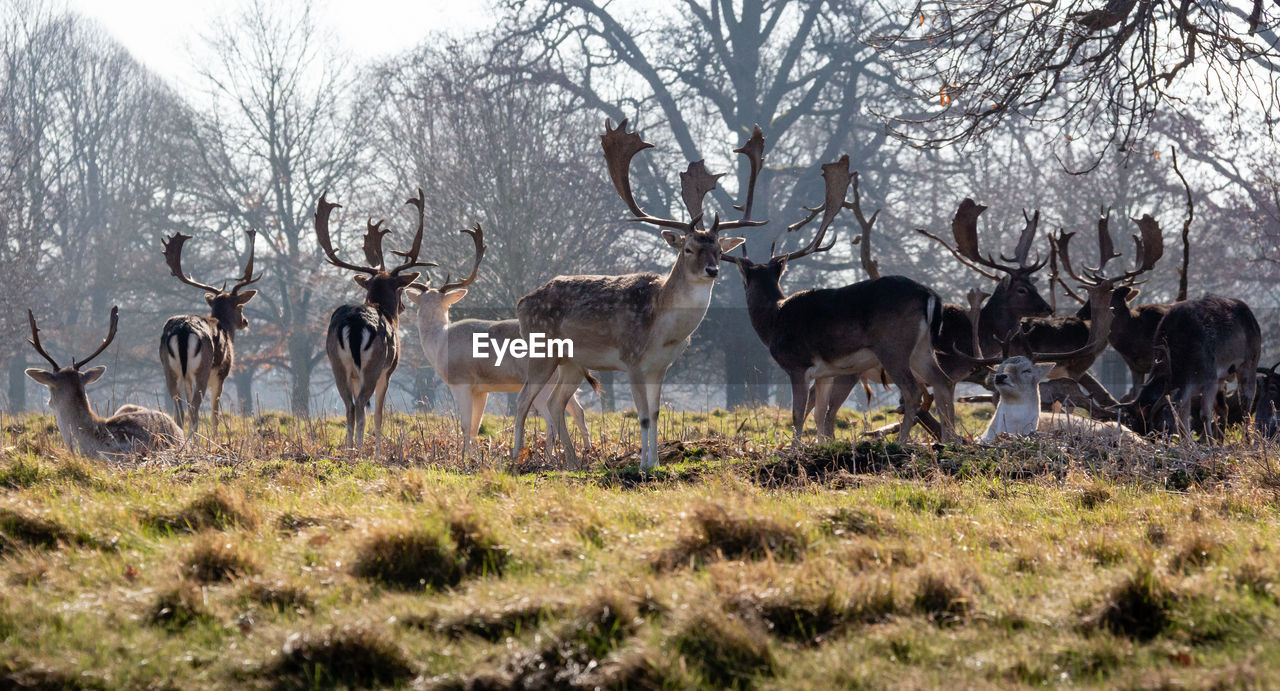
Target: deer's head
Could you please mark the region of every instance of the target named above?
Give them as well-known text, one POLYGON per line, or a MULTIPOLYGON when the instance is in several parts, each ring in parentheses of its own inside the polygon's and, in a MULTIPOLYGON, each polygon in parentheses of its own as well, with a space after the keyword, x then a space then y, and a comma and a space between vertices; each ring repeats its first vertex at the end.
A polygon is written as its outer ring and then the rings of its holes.
POLYGON ((117 332, 118 320, 118 308, 113 306, 110 315, 109 334, 100 346, 87 357, 77 360, 73 359, 68 366, 59 366, 40 343, 39 332, 32 310, 28 310, 28 314, 31 337, 29 342, 36 351, 50 363, 52 369, 29 368, 25 370, 25 375, 50 389, 50 406, 56 409, 65 403, 75 403, 86 399, 85 387, 99 380, 107 369, 103 365, 85 370, 84 366, 104 351, 114 339, 117 332))
POLYGON ((245 232, 248 237, 248 257, 243 274, 236 282, 231 289, 227 290, 225 281, 221 289, 195 281, 186 275, 181 264, 182 247, 192 236, 176 233, 162 242, 164 256, 173 276, 186 284, 206 291, 205 299, 211 310, 211 316, 228 330, 243 330, 248 328, 249 324, 243 313, 243 307, 256 296, 258 290, 240 290, 261 279, 261 274, 254 276, 254 249, 257 231, 250 230, 245 232))

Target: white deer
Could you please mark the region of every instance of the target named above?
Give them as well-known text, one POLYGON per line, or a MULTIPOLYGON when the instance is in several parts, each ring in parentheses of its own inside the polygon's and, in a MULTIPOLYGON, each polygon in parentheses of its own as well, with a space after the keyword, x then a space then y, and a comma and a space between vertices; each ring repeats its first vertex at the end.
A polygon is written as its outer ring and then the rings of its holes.
POLYGON ((1000 397, 995 413, 981 437, 982 443, 992 443, 1002 436, 1023 436, 1035 433, 1064 432, 1091 436, 1101 440, 1122 441, 1134 444, 1145 444, 1141 437, 1130 430, 1113 422, 1099 421, 1066 413, 1041 411, 1039 384, 1057 365, 1052 362, 1037 364, 1027 357, 1017 355, 1002 362, 993 377, 993 384, 1000 397))

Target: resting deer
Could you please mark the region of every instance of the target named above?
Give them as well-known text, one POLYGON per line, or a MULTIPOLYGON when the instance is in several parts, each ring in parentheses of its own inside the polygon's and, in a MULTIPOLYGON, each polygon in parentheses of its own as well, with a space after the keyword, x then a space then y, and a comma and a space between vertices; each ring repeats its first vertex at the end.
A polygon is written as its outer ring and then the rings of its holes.
POLYGON ((54 411, 60 433, 69 449, 84 455, 102 458, 160 449, 182 444, 185 439, 183 431, 170 416, 160 411, 133 405, 122 405, 111 418, 102 418, 94 413, 84 388, 100 379, 107 369, 103 365, 82 371, 84 366, 104 351, 114 341, 118 325, 118 307, 112 307, 108 337, 91 355, 79 360, 73 360, 69 366, 61 367, 43 348, 33 313, 28 309, 32 348, 50 363, 52 370, 30 368, 25 371, 27 376, 50 389, 49 405, 54 411))
POLYGON ((398 319, 405 308, 402 298, 405 289, 419 277, 419 272, 402 273, 411 268, 436 266, 418 261, 424 230, 424 199, 420 188, 418 196, 405 202, 417 208, 418 227, 408 253, 396 253, 406 260, 388 271, 386 267, 382 247, 383 236, 388 233, 370 219, 364 239, 365 265, 352 264, 339 259, 333 248, 329 228, 330 213, 340 204, 328 202, 324 194, 318 201, 314 221, 318 243, 331 265, 355 272, 354 280, 365 292, 364 303, 339 306, 331 315, 326 336, 326 353, 334 374, 336 386, 346 409, 346 446, 353 449, 363 441, 366 411, 372 399, 374 407, 374 431, 380 438, 386 392, 390 377, 398 365, 400 350, 398 319))
POLYGON ((608 120, 601 142, 613 185, 637 221, 660 227, 665 241, 678 252, 669 274, 638 273, 615 276, 586 275, 557 277, 520 299, 516 309, 523 336, 544 332, 548 337, 572 339, 573 356, 528 360, 525 381, 518 398, 513 459, 523 447, 524 423, 534 399, 560 367, 560 377, 548 404, 569 463, 576 463, 576 455, 563 420, 564 407, 589 370, 623 370, 628 374, 641 429, 640 466, 648 470, 658 463, 657 425, 663 379, 671 363, 686 349, 690 336, 702 321, 708 307, 722 254, 745 242, 742 238, 719 236, 725 230, 762 224, 750 220, 755 184, 762 164, 764 137, 758 126, 747 143, 734 151, 748 157, 751 171, 741 221, 720 222, 718 216, 709 231, 701 228, 703 197, 716 186, 716 176, 710 175, 701 161, 691 163, 682 177, 682 198, 692 220, 688 223, 653 216, 640 209, 630 188, 629 169, 634 154, 652 146, 633 132, 627 133, 625 119, 614 129, 608 120))
POLYGON ((1142 434, 1154 431, 1179 431, 1189 435, 1193 429, 1191 413, 1196 412, 1197 427, 1205 432, 1207 438, 1214 438, 1218 429, 1214 419, 1223 383, 1234 380, 1238 383, 1241 408, 1246 414, 1252 410, 1261 344, 1260 327, 1250 308, 1240 300, 1215 296, 1208 296, 1173 304, 1157 329, 1155 339, 1157 353, 1152 373, 1135 398, 1119 405, 1120 421, 1142 434))
MULTIPOLYGON (((1047 260, 1028 261, 1039 220, 1039 211, 1031 216, 1024 215, 1026 222, 1012 258, 1000 255, 1002 261, 980 254, 977 227, 978 217, 988 208, 966 197, 959 205, 952 221, 953 244, 922 228, 916 231, 942 244, 962 265, 997 283, 978 312, 955 304, 944 304, 937 356, 938 364, 953 382, 966 381, 983 382, 976 368, 966 359, 952 355, 953 351, 979 358, 1000 353, 1000 339, 1016 326, 1023 317, 1052 315, 1052 308, 1039 293, 1035 284, 1035 273, 1042 268, 1047 260)), ((820 436, 833 436, 836 415, 856 383, 852 376, 834 377, 828 396, 815 395, 815 412, 820 436)), ((926 410, 930 400, 926 392, 926 404, 919 414, 919 420, 935 434, 941 430, 926 410)), ((859 212, 855 196, 855 212, 859 212)))
MULTIPOLYGON (((805 247, 790 253, 772 256, 767 263, 757 264, 744 257, 725 255, 722 259, 736 263, 742 276, 752 325, 776 362, 788 374, 792 389, 793 444, 801 442, 809 387, 814 378, 857 374, 881 367, 899 387, 904 411, 898 439, 905 443, 915 420, 924 384, 933 388, 942 418, 941 438, 949 441, 953 436, 953 383, 940 368, 933 352, 942 320, 942 302, 933 291, 903 276, 888 276, 834 289, 806 290, 784 297, 779 283, 789 261, 830 249, 834 243, 821 244, 829 227, 841 209, 850 180, 848 156, 823 166, 826 189, 822 222, 813 239, 805 247)), ((806 219, 790 226, 788 230, 798 229, 814 218, 816 211, 806 219)))
MULTIPOLYGON (((459 408, 459 415, 464 434, 463 454, 467 456, 472 440, 477 437, 489 392, 518 392, 523 384, 524 360, 506 356, 499 365, 496 357, 476 358, 473 351, 474 337, 481 333, 498 342, 510 342, 520 337, 519 321, 512 319, 497 321, 469 319, 454 322, 450 320, 450 308, 469 293, 466 287, 473 282, 486 249, 481 227, 459 231, 471 236, 475 244, 475 265, 470 276, 460 281, 447 281, 437 289, 421 282, 409 285, 408 296, 418 307, 418 328, 424 353, 436 372, 449 387, 459 408)), ((539 392, 533 404, 547 422, 547 446, 550 453, 556 438, 555 425, 546 404, 557 379, 539 392)), ((568 399, 568 408, 589 448, 590 440, 583 409, 575 397, 568 399)), ((593 386, 598 388, 598 382, 592 377, 588 377, 593 386)))
POLYGON ((1022 436, 1034 433, 1068 432, 1078 434, 1087 434, 1099 440, 1122 440, 1130 443, 1143 444, 1142 439, 1133 432, 1114 422, 1105 422, 1068 414, 1042 411, 1039 384, 1057 365, 1053 362, 1037 365, 1030 357, 1016 356, 1001 362, 992 379, 994 387, 1000 396, 995 413, 981 437, 983 443, 992 443, 1002 436, 1022 436))
POLYGON ((234 339, 236 331, 247 329, 249 324, 243 313, 243 307, 258 294, 256 290, 239 291, 262 277, 253 277, 254 243, 257 232, 250 230, 245 233, 248 237, 248 257, 243 275, 229 291, 198 282, 188 277, 181 267, 181 256, 184 245, 192 236, 177 233, 162 242, 164 256, 172 274, 183 283, 206 291, 205 299, 210 308, 210 316, 184 315, 171 317, 163 327, 159 353, 175 418, 181 427, 189 416, 193 435, 198 427, 199 409, 206 389, 210 390, 213 424, 216 431, 222 388, 234 364, 234 339))

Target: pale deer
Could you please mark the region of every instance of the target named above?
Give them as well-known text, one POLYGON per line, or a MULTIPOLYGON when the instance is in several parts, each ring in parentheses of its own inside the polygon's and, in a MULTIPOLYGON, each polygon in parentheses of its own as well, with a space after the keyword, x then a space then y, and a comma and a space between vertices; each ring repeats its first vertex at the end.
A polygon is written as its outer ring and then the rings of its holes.
POLYGON ((682 198, 692 221, 685 222, 655 217, 640 209, 630 187, 629 170, 633 155, 652 146, 633 132, 627 133, 625 120, 615 129, 607 120, 602 145, 612 182, 636 221, 659 226, 665 241, 678 252, 669 274, 639 273, 612 276, 586 275, 557 277, 520 299, 516 309, 523 336, 541 332, 552 338, 572 339, 573 356, 529 360, 517 407, 513 459, 523 447, 524 423, 534 399, 560 367, 561 375, 548 404, 569 462, 576 464, 576 455, 562 416, 566 404, 589 370, 622 370, 628 374, 641 430, 640 466, 648 470, 658 462, 657 426, 664 375, 671 364, 684 350, 708 309, 722 254, 745 242, 742 238, 719 236, 725 230, 762 224, 750 220, 755 184, 762 164, 764 137, 758 126, 746 144, 735 150, 750 160, 750 174, 741 221, 720 222, 718 216, 709 231, 701 228, 703 197, 717 185, 700 160, 691 164, 682 177, 682 198))
MULTIPOLYGON (((526 361, 517 358, 475 357, 474 340, 478 334, 498 342, 511 342, 520 337, 519 321, 512 319, 495 321, 474 319, 450 320, 450 308, 467 294, 486 249, 479 226, 459 231, 471 235, 475 245, 475 267, 467 278, 452 282, 448 280, 437 289, 426 283, 412 283, 406 294, 418 307, 418 329, 423 350, 435 371, 450 389, 458 406, 464 437, 463 456, 468 455, 471 442, 477 437, 489 394, 493 392, 518 392, 522 386, 526 361)), ((534 405, 546 421, 548 454, 556 440, 556 427, 546 404, 559 375, 537 395, 534 405)), ((576 396, 569 399, 568 408, 589 449, 590 439, 583 409, 576 396)), ((596 379, 588 377, 594 388, 599 386, 596 379)))
POLYGON ((172 274, 183 283, 206 291, 204 297, 210 309, 210 316, 184 315, 171 317, 163 327, 159 353, 169 395, 177 423, 184 427, 189 417, 192 434, 198 429, 199 410, 206 390, 210 393, 213 425, 216 432, 223 386, 234 364, 234 340, 236 331, 248 329, 249 324, 243 313, 244 306, 257 295, 257 290, 239 291, 262 277, 253 275, 255 231, 250 230, 245 233, 248 237, 248 257, 243 274, 230 290, 220 289, 193 280, 182 270, 181 257, 184 243, 193 236, 177 233, 162 242, 163 254, 172 274))
MULTIPOLYGON (((830 249, 835 242, 823 245, 825 234, 842 207, 850 181, 849 160, 846 155, 839 162, 822 165, 826 188, 822 222, 813 239, 803 249, 772 257, 761 265, 745 257, 726 255, 722 258, 737 265, 744 281, 749 315, 754 329, 791 381, 793 445, 801 442, 810 383, 816 378, 858 374, 881 367, 899 388, 904 411, 898 439, 905 443, 914 424, 924 385, 933 388, 941 415, 941 438, 949 441, 953 436, 953 386, 936 361, 934 350, 942 320, 942 302, 935 292, 906 277, 892 276, 878 278, 835 289, 806 290, 785 297, 779 283, 789 261, 830 249)), ((807 218, 788 228, 795 231, 814 218, 816 211, 807 218)))
POLYGON ((1155 334, 1156 357, 1152 372, 1136 397, 1119 405, 1120 421, 1141 433, 1157 431, 1192 433, 1194 429, 1201 429, 1209 440, 1217 437, 1221 430, 1214 417, 1225 382, 1237 381, 1241 410, 1247 415, 1253 408, 1261 345, 1260 327, 1250 308, 1240 300, 1210 295, 1173 304, 1161 322, 1155 334), (1193 428, 1193 410, 1197 419, 1193 428))
POLYGON ((424 220, 424 199, 420 188, 418 196, 405 202, 417 209, 418 227, 410 248, 407 252, 397 254, 406 260, 388 271, 382 249, 383 236, 390 231, 382 230, 382 220, 375 224, 370 218, 364 240, 365 265, 352 264, 339 259, 333 248, 329 228, 330 213, 341 205, 328 202, 324 194, 318 201, 314 219, 318 244, 332 265, 355 272, 354 280, 365 292, 364 303, 339 306, 331 315, 326 336, 326 353, 334 374, 335 384, 346 410, 346 446, 353 449, 363 441, 366 411, 372 399, 374 407, 374 432, 380 437, 385 399, 389 378, 398 365, 400 353, 399 318, 405 307, 402 298, 406 288, 420 276, 418 272, 402 273, 411 268, 436 266, 418 261, 423 238, 424 220))
POLYGON ((122 405, 111 418, 102 418, 93 412, 85 388, 100 379, 107 369, 103 366, 82 370, 84 366, 104 351, 113 342, 118 326, 118 307, 113 307, 110 314, 109 334, 98 349, 85 358, 73 360, 69 366, 62 367, 43 349, 33 312, 28 311, 32 347, 51 364, 52 370, 28 368, 25 375, 50 389, 49 404, 55 414, 57 425, 65 443, 70 449, 83 455, 102 458, 115 457, 181 445, 185 439, 183 431, 170 416, 160 411, 133 405, 122 405))
POLYGON ((1098 441, 1122 441, 1133 444, 1145 445, 1144 441, 1132 431, 1114 422, 1100 421, 1061 412, 1042 412, 1039 384, 1057 365, 1053 362, 1037 364, 1029 357, 1015 356, 1001 363, 992 378, 994 387, 999 394, 999 401, 993 416, 981 437, 982 443, 991 443, 1003 436, 1023 436, 1038 432, 1043 433, 1063 432, 1084 435, 1098 441))

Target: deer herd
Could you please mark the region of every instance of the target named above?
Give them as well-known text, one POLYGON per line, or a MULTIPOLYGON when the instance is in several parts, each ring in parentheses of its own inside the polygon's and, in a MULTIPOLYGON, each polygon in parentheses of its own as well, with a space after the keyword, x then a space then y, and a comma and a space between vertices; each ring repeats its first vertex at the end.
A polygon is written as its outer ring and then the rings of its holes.
MULTIPOLYGON (((680 194, 689 220, 655 216, 643 210, 632 191, 630 173, 634 156, 652 146, 622 122, 601 136, 607 171, 634 221, 657 227, 676 255, 668 273, 556 276, 516 302, 514 319, 450 321, 449 312, 476 280, 487 249, 480 225, 460 231, 474 244, 474 261, 466 278, 433 285, 424 270, 437 264, 420 260, 426 216, 422 191, 406 202, 416 214, 417 229, 407 250, 383 253, 384 221, 369 221, 363 240, 364 263, 348 263, 335 252, 329 226, 335 204, 321 194, 313 217, 316 241, 330 265, 351 272, 365 299, 332 311, 324 346, 346 414, 346 447, 361 447, 368 406, 373 405, 373 435, 380 440, 388 383, 401 357, 400 318, 408 300, 417 306, 421 348, 458 403, 465 456, 478 432, 489 392, 518 392, 512 455, 522 453, 526 417, 534 407, 546 421, 548 455, 559 445, 571 465, 578 459, 564 417, 568 410, 586 444, 591 439, 577 392, 583 380, 600 390, 592 371, 619 370, 627 375, 640 429, 640 466, 649 470, 659 462, 658 421, 666 372, 682 353, 707 312, 722 263, 735 264, 743 281, 749 322, 791 384, 793 440, 797 446, 811 410, 820 437, 833 436, 836 413, 854 388, 896 385, 903 410, 897 438, 906 442, 916 421, 941 443, 958 442, 953 387, 962 382, 986 384, 998 406, 980 440, 1066 429, 1107 441, 1146 446, 1152 433, 1218 441, 1229 424, 1269 436, 1280 430, 1280 365, 1260 369, 1261 331, 1250 308, 1239 300, 1215 296, 1134 307, 1140 281, 1164 255, 1161 228, 1149 214, 1135 220, 1133 269, 1109 272, 1107 265, 1118 257, 1107 211, 1097 219, 1099 257, 1095 267, 1072 261, 1070 231, 1047 235, 1048 254, 1029 260, 1038 238, 1039 211, 1028 216, 1012 257, 980 250, 978 222, 986 207, 964 198, 952 221, 952 241, 923 229, 919 232, 946 248, 956 261, 994 284, 968 292, 967 306, 945 303, 932 288, 902 276, 880 276, 864 242, 861 261, 872 278, 846 286, 784 293, 780 283, 789 263, 833 248, 833 224, 843 209, 853 209, 866 240, 877 216, 865 217, 848 156, 822 166, 823 200, 785 230, 799 233, 817 219, 817 230, 802 248, 754 262, 733 232, 766 225, 752 216, 756 184, 764 163, 765 139, 758 126, 737 152, 750 170, 739 219, 707 218, 703 200, 718 184, 701 160, 680 175, 680 194), (573 345, 542 358, 479 358, 469 346, 479 337, 507 342, 537 334, 573 345), (1118 402, 1089 371, 1108 346, 1121 353, 1135 386, 1118 402), (1057 290, 1081 303, 1075 313, 1055 314, 1057 290), (1036 274, 1049 266, 1049 302, 1036 287, 1036 274), (1088 410, 1088 417, 1063 412, 1063 406, 1088 410)), ((197 432, 201 402, 208 392, 216 431, 223 385, 234 365, 234 335, 249 326, 242 309, 253 299, 255 231, 248 231, 245 270, 228 291, 192 280, 181 266, 186 234, 163 239, 163 256, 174 278, 203 290, 210 314, 174 316, 163 325, 158 352, 174 414, 127 404, 108 419, 94 414, 85 391, 106 368, 81 369, 109 346, 117 333, 118 311, 112 307, 108 335, 95 352, 62 368, 43 348, 34 314, 28 311, 32 346, 53 369, 28 368, 26 374, 51 390, 49 402, 66 445, 86 455, 111 457, 180 445, 197 432)))

